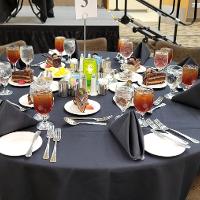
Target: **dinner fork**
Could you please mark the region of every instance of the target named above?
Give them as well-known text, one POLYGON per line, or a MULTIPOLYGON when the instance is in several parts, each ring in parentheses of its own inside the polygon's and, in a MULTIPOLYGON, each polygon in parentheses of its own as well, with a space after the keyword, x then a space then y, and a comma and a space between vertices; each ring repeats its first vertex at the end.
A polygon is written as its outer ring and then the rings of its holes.
POLYGON ((164 97, 163 96, 159 96, 153 103, 156 107, 158 105, 163 101, 164 97))
POLYGON ((46 136, 48 140, 47 139, 47 144, 43 155, 43 159, 47 160, 48 158, 49 160, 49 155, 50 141, 52 137, 53 139, 54 130, 54 126, 53 124, 50 128, 50 129, 47 130, 47 136, 46 136))
POLYGON ((31 108, 25 108, 9 100, 5 100, 16 107, 21 111, 23 112, 31 108))
POLYGON ((155 110, 162 107, 166 106, 166 104, 164 103, 162 103, 154 107, 148 111, 147 112, 147 113, 152 114, 154 110, 155 110))
POLYGON ((196 139, 182 133, 174 129, 170 128, 166 126, 161 122, 159 121, 161 120, 155 119, 154 121, 159 128, 165 131, 171 131, 179 135, 192 142, 197 144, 198 142, 199 144, 199 140, 196 139))
POLYGON ((58 143, 61 139, 61 128, 56 128, 53 135, 54 146, 52 154, 50 160, 50 162, 56 162, 57 147, 57 141, 58 143))

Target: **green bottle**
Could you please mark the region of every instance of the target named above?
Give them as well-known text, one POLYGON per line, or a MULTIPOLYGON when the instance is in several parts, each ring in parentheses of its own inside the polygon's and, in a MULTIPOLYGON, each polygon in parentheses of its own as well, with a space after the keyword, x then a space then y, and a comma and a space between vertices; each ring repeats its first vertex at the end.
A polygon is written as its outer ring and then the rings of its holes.
POLYGON ((90 91, 91 83, 91 79, 93 74, 95 74, 97 78, 98 72, 98 71, 96 59, 92 58, 85 58, 83 61, 83 74, 85 74, 87 82, 87 90, 90 91))

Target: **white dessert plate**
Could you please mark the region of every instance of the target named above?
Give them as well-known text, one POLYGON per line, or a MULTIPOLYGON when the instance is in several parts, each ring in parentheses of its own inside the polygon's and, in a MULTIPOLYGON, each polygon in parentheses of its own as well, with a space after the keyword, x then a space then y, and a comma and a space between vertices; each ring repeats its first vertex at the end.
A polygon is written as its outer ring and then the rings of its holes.
POLYGON ((13 82, 11 78, 10 78, 8 82, 10 85, 17 87, 25 87, 30 86, 31 83, 19 84, 21 83, 13 82))
MULTIPOLYGON (((46 62, 42 62, 44 63, 40 64, 40 68, 43 69, 48 69, 50 68, 46 68, 46 62)), ((62 61, 61 63, 61 67, 65 67, 65 65, 62 61)))
POLYGON ((24 95, 19 98, 19 103, 23 106, 32 108, 35 106, 33 104, 29 104, 28 101, 28 94, 26 94, 24 95))
POLYGON ((144 141, 145 151, 153 155, 159 156, 162 157, 172 157, 177 156, 181 154, 185 151, 185 148, 182 146, 177 145, 176 143, 169 139, 160 137, 153 133, 150 133, 144 136, 144 141))
MULTIPOLYGON (((136 70, 136 73, 144 73, 146 71, 146 67, 143 66, 143 65, 139 65, 141 66, 137 69, 139 70, 136 70)), ((124 66, 128 64, 122 64, 120 68, 123 72, 124 69, 124 66)))
MULTIPOLYGON (((35 133, 34 132, 22 131, 16 131, 18 132, 13 132, 8 134, 1 137, 0 138, 0 153, 9 156, 21 156, 25 155, 31 144, 33 137, 35 133)), ((42 144, 42 139, 39 135, 38 137, 34 143, 32 148, 33 152, 40 148, 42 144)))
POLYGON ((81 112, 75 104, 74 104, 73 100, 72 100, 68 102, 64 105, 64 109, 68 112, 72 114, 79 115, 88 115, 93 114, 99 111, 101 107, 99 103, 93 100, 89 100, 88 98, 88 102, 94 109, 91 110, 87 109, 86 108, 85 112, 81 112))
MULTIPOLYGON (((131 101, 129 107, 134 107, 134 105, 133 101, 131 101)), ((117 106, 115 96, 113 96, 113 100, 117 106)))
POLYGON ((122 73, 124 72, 120 72, 116 74, 115 73, 115 78, 119 81, 125 82, 129 80, 131 80, 133 82, 137 82, 143 80, 143 78, 140 74, 133 72, 132 71, 132 75, 131 79, 128 78, 124 79, 120 77, 120 73, 122 73))
POLYGON ((141 86, 154 89, 158 89, 165 88, 167 86, 167 82, 165 80, 165 82, 161 84, 149 85, 148 86, 143 84, 143 78, 142 80, 138 80, 138 84, 141 86))
MULTIPOLYGON (((115 83, 110 83, 109 86, 109 90, 113 92, 115 92, 116 88, 117 87, 118 87, 122 86, 126 84, 125 82, 113 82, 115 83)), ((132 86, 132 88, 135 88, 140 87, 138 85, 133 83, 132 86)))
MULTIPOLYGON (((51 51, 50 49, 48 53, 51 55, 55 53, 58 55, 61 54, 55 49, 51 49, 51 51)), ((62 57, 63 56, 67 55, 65 51, 65 49, 62 53, 62 57)))

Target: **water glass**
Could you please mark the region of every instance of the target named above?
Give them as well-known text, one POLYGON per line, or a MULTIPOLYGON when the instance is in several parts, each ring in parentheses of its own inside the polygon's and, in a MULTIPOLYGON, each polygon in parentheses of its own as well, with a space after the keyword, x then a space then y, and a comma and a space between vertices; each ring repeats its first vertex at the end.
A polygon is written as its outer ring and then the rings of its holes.
POLYGON ((170 93, 169 93, 164 96, 168 99, 171 99, 175 94, 177 92, 176 90, 177 86, 181 83, 182 79, 182 71, 183 71, 181 66, 175 65, 171 65, 166 68, 166 83, 167 81, 169 88, 170 86, 170 93))
POLYGON ((128 57, 129 59, 133 52, 133 42, 129 40, 125 40, 120 46, 120 54, 124 57, 125 61, 126 64, 128 61, 128 57))
POLYGON ((75 51, 76 46, 75 41, 75 39, 65 39, 64 42, 64 49, 66 53, 68 56, 68 61, 70 64, 71 57, 72 55, 75 51))
POLYGON ((116 104, 120 109, 123 113, 125 112, 128 107, 129 109, 130 104, 132 99, 133 93, 132 89, 130 87, 123 85, 125 86, 121 86, 117 87, 116 88, 114 99, 116 104))
POLYGON ((20 58, 20 51, 19 46, 10 46, 6 48, 6 53, 8 61, 13 65, 13 71, 17 70, 16 69, 16 64, 20 58))
POLYGON ((20 55, 21 59, 26 65, 27 70, 29 67, 30 69, 30 63, 33 61, 34 55, 33 47, 31 46, 21 46, 20 49, 20 55))
POLYGON ((8 81, 12 74, 12 70, 11 66, 9 62, 1 62, 0 65, 0 84, 2 84, 3 88, 3 89, 4 90, 0 91, 0 95, 11 95, 13 92, 12 91, 7 89, 6 86, 8 85, 8 81))

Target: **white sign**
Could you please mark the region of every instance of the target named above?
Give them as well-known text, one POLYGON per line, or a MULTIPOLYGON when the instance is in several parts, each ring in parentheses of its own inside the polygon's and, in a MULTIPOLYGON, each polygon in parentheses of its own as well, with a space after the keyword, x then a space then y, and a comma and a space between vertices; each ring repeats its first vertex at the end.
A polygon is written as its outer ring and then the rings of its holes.
POLYGON ((97 0, 75 0, 75 5, 76 19, 82 19, 92 17, 97 17, 97 0))

